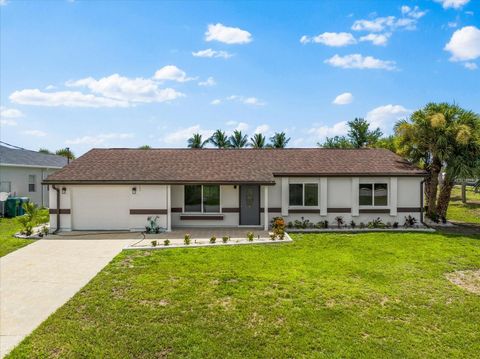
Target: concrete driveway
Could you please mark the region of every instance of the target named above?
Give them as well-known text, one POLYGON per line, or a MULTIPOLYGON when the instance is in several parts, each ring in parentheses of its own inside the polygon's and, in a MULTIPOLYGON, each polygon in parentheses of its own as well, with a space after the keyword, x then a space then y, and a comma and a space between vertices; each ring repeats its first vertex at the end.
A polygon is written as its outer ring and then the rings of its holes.
POLYGON ((0 258, 0 358, 5 355, 25 337, 29 334, 51 314, 68 300, 85 285, 128 244, 135 240, 105 240, 73 239, 55 240, 43 239, 0 258))

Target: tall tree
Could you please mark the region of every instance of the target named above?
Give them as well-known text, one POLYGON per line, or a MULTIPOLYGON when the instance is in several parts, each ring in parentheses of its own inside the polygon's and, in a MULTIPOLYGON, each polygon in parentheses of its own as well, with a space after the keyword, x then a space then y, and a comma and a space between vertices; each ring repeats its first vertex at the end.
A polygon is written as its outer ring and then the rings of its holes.
POLYGON ((229 138, 230 146, 233 148, 243 148, 247 147, 248 143, 248 136, 243 134, 242 131, 236 130, 235 129, 233 133, 229 138))
POLYGON ((47 154, 53 154, 51 151, 45 148, 41 148, 37 151, 40 153, 47 154))
POLYGON ((375 148, 384 148, 389 150, 392 152, 396 153, 398 148, 397 147, 397 141, 396 136, 392 135, 389 136, 380 138, 372 145, 375 148))
POLYGON ((333 137, 327 137, 324 143, 323 144, 319 143, 316 144, 320 147, 327 148, 343 149, 352 148, 353 148, 353 146, 349 139, 344 136, 335 136, 333 137))
POLYGON ((265 136, 260 133, 255 133, 250 139, 250 143, 253 148, 265 148, 266 144, 266 140, 265 136))
POLYGON ((475 177, 480 175, 480 116, 471 111, 460 109, 459 114, 450 125, 447 131, 448 143, 449 150, 445 155, 443 159, 445 166, 445 177, 440 187, 437 203, 436 213, 440 218, 445 219, 447 212, 452 190, 457 180, 464 182, 467 178, 475 177))
POLYGON ((204 147, 209 141, 209 139, 205 140, 202 139, 202 135, 198 133, 194 133, 188 140, 187 143, 187 147, 194 149, 199 149, 204 148, 204 147))
POLYGON ((290 138, 287 138, 285 132, 279 132, 281 133, 276 132, 272 137, 270 137, 271 144, 270 142, 269 147, 276 148, 285 148, 290 140, 290 138))
POLYGON ((226 148, 230 147, 230 142, 224 131, 222 131, 219 129, 217 129, 210 138, 209 141, 211 143, 216 147, 219 148, 226 148))
POLYGON ((60 149, 55 152, 55 154, 61 156, 65 157, 70 160, 76 159, 75 158, 75 156, 73 152, 68 147, 66 148, 60 149))
POLYGON ((153 148, 149 145, 141 145, 143 146, 139 146, 138 149, 142 149, 147 150, 153 148))
POLYGON ((369 147, 376 143, 381 136, 383 135, 379 127, 372 131, 369 128, 369 123, 365 119, 361 118, 356 118, 352 121, 348 122, 349 129, 348 136, 353 147, 358 148, 369 147))

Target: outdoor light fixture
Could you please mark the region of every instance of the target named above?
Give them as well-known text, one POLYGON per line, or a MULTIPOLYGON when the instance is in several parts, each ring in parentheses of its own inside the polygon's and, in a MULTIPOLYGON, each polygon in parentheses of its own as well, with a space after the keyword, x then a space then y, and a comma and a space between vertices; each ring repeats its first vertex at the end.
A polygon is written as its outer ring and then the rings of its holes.
POLYGON ((237 185, 234 185, 234 189, 238 188, 237 187, 237 185))
POLYGON ((62 194, 65 194, 66 192, 66 187, 62 187, 62 194))
POLYGON ((132 194, 136 194, 137 190, 137 188, 136 187, 132 187, 132 194))

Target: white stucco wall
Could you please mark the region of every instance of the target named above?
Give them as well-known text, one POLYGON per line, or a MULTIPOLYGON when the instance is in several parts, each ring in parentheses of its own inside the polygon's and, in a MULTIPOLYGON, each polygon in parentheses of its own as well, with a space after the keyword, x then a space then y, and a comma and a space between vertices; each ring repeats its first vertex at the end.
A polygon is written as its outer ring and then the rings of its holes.
POLYGON ((4 166, 0 166, 0 182, 10 182, 11 192, 11 196, 28 197, 36 204, 41 207, 49 207, 49 195, 47 186, 42 186, 40 182, 48 176, 56 171, 54 169, 50 169, 31 167, 4 166), (35 175, 35 192, 29 192, 29 175, 35 175))

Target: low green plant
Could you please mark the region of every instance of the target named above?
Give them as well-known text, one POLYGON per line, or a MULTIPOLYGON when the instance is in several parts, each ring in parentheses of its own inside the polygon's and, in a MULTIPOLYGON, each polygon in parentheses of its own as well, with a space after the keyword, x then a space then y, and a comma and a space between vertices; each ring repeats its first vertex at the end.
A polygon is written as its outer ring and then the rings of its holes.
POLYGON ((214 234, 210 239, 210 243, 212 244, 216 243, 216 237, 214 234))
POLYGON ((165 239, 164 241, 164 245, 167 246, 171 244, 169 243, 171 243, 169 239, 165 239))
POLYGON ((30 201, 23 204, 22 207, 26 213, 18 219, 18 220, 22 227, 21 233, 27 236, 31 236, 33 233, 33 228, 36 223, 38 218, 39 212, 38 206, 30 201))
POLYGON ((356 222, 353 220, 351 220, 350 225, 350 226, 353 230, 356 226, 356 222))
POLYGON ((410 215, 409 215, 405 217, 404 227, 410 228, 411 227, 415 226, 415 225, 417 222, 417 220, 413 217, 410 215))
POLYGON ((344 220, 342 216, 337 216, 336 218, 335 216, 335 220, 337 223, 337 227, 340 228, 342 228, 340 227, 344 224, 344 220))
POLYGON ((269 236, 271 240, 275 240, 277 236, 275 232, 273 232, 269 234, 269 236))
POLYGON ((154 233, 158 234, 160 231, 160 227, 157 222, 158 222, 159 216, 151 216, 147 217, 147 226, 145 227, 146 233, 154 233))
POLYGON ((158 245, 158 241, 156 240, 152 240, 151 243, 152 246, 155 247, 158 245))
POLYGON ((49 233, 49 227, 45 225, 44 224, 41 228, 41 233, 45 236, 47 236, 49 233))
POLYGON ((289 221, 287 225, 287 227, 291 229, 291 228, 295 227, 294 226, 293 222, 289 221))
POLYGON ((385 224, 383 222, 380 217, 377 217, 377 218, 369 222, 368 221, 367 227, 371 229, 385 228, 385 224))
POLYGON ((366 226, 364 222, 360 222, 360 223, 359 227, 362 229, 366 228, 366 226))
POLYGON ((230 237, 228 236, 223 236, 222 238, 222 242, 225 243, 227 243, 229 241, 230 237))
POLYGON ((399 223, 398 222, 394 222, 392 226, 392 227, 396 229, 397 228, 399 227, 399 223))
POLYGON ((253 241, 254 239, 254 234, 253 232, 249 232, 248 231, 247 236, 248 241, 253 241))
POLYGON ((184 240, 184 244, 186 245, 190 245, 191 243, 191 235, 187 233, 186 235, 185 233, 184 240))
POLYGON ((285 236, 285 231, 283 230, 279 230, 277 233, 278 238, 279 240, 283 240, 285 236))

